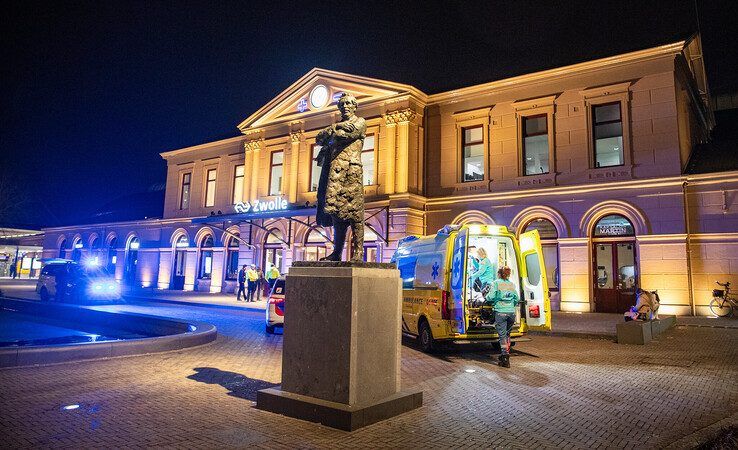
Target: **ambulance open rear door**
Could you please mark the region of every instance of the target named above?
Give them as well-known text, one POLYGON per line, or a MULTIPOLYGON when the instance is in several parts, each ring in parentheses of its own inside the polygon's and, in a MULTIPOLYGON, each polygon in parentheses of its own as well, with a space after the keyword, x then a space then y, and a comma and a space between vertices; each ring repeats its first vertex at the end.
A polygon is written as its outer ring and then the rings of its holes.
POLYGON ((527 325, 533 330, 551 330, 551 315, 549 294, 542 248, 538 231, 534 230, 521 234, 519 238, 522 265, 524 269, 522 282, 525 301, 525 313, 527 325))
POLYGON ((467 244, 468 244, 468 229, 462 228, 454 237, 451 258, 451 295, 453 300, 454 314, 453 318, 456 326, 455 333, 464 334, 468 328, 465 300, 466 284, 467 244))

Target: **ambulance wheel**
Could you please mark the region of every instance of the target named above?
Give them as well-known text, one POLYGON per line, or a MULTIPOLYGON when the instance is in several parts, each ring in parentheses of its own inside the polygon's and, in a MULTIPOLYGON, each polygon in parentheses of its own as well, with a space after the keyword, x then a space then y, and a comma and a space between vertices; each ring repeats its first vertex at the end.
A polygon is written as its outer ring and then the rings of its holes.
POLYGON ((419 324, 418 344, 422 351, 428 353, 433 352, 436 346, 435 340, 433 339, 431 329, 426 319, 422 319, 419 324))
POLYGON ((273 326, 266 325, 265 329, 266 333, 271 334, 275 334, 275 327, 273 326))

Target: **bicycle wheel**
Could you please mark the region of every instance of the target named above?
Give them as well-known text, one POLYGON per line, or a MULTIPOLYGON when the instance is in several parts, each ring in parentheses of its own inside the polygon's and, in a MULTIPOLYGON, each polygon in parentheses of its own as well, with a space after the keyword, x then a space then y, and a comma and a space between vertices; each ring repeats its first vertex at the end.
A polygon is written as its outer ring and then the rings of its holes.
POLYGON ((731 315, 733 311, 732 306, 727 300, 717 298, 713 298, 710 303, 709 308, 714 315, 718 317, 727 317, 731 315))

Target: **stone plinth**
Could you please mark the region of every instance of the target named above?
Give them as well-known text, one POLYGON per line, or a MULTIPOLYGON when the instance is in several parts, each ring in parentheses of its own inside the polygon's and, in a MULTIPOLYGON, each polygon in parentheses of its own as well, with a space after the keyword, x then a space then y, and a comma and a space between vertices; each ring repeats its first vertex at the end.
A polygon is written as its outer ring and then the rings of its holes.
POLYGON ((296 262, 287 274, 283 347, 282 384, 280 388, 260 391, 257 395, 258 408, 347 430, 352 430, 399 414, 422 405, 422 392, 402 392, 400 388, 401 330, 401 282, 398 270, 391 264, 367 263, 296 262))

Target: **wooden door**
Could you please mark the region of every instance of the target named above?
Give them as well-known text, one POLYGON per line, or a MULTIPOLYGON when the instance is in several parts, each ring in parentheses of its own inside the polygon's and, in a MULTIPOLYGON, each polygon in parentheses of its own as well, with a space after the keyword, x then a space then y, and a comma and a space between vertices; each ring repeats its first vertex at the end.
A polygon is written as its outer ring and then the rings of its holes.
POLYGON ((594 244, 593 252, 594 268, 594 274, 595 312, 622 313, 634 304, 634 298, 637 276, 637 268, 634 242, 602 242, 594 244))

